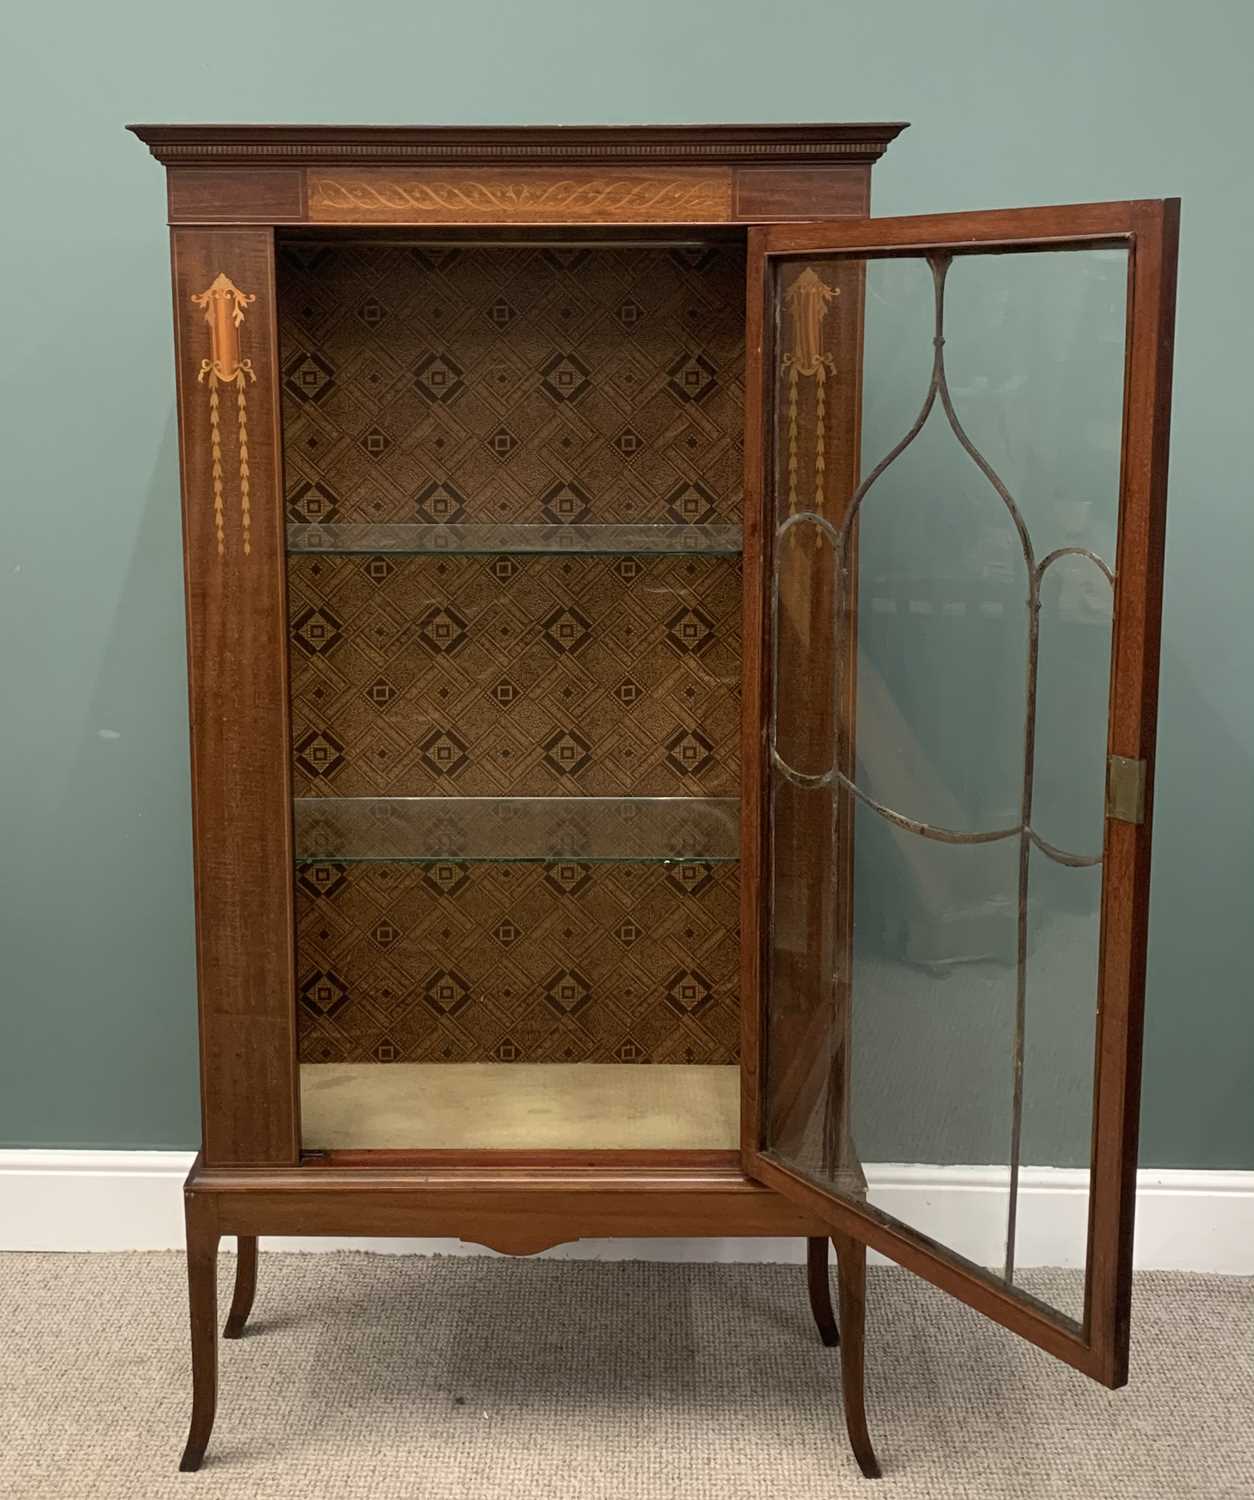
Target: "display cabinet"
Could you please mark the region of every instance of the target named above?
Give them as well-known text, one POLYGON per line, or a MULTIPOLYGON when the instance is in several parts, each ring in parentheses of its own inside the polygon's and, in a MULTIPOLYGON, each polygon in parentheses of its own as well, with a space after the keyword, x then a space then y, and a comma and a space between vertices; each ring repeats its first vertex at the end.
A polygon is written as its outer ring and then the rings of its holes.
POLYGON ((240 1248, 227 1337, 245 1327, 262 1235, 452 1235, 517 1254, 586 1236, 795 1236, 807 1239, 810 1301, 823 1341, 838 1344, 848 1434, 864 1474, 878 1473, 863 1412, 863 1286, 869 1245, 1108 1386, 1126 1379, 1177 214, 1174 200, 878 220, 867 217, 870 169, 900 125, 487 129, 161 125, 132 127, 167 169, 186 562, 203 1139, 186 1191, 194 1404, 183 1469, 201 1464, 217 1402, 216 1247, 232 1235, 240 1248), (1084 1183, 1084 1213, 1049 1225, 1059 1262, 1085 1268, 1049 1306, 1020 1262, 1041 1233, 1041 1168, 1084 1183), (954 1225, 946 1194, 908 1191, 954 1170, 979 1186, 979 1225, 954 1225), (828 1298, 828 1239, 837 1249, 839 1321, 828 1298))

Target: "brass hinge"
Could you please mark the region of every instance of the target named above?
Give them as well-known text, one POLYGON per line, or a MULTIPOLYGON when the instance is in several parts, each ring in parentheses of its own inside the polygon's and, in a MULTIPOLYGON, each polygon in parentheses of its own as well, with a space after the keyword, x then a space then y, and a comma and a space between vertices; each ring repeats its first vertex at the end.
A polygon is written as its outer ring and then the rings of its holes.
POLYGON ((1132 824, 1142 824, 1145 816, 1146 760, 1110 755, 1108 759, 1106 798, 1106 816, 1132 824))

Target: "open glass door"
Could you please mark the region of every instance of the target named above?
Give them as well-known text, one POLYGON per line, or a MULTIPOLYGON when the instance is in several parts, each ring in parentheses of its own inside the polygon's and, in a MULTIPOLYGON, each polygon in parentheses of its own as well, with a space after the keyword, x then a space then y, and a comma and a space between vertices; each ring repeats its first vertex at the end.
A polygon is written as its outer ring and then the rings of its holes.
POLYGON ((761 485, 761 536, 747 529, 749 636, 760 640, 761 672, 751 673, 747 723, 763 726, 746 766, 746 868, 764 872, 746 903, 745 1171, 1108 1385, 1126 1381, 1177 218, 1175 200, 765 228, 750 237, 750 460, 761 485), (1072 1275, 1024 1270, 1025 1258, 1072 1275))

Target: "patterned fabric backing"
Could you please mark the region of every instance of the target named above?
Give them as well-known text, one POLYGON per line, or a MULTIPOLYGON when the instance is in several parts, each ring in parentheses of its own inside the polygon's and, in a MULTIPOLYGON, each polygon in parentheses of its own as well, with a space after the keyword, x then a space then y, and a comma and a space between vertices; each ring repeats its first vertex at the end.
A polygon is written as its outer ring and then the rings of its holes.
POLYGON ((738 1058, 738 870, 734 865, 585 864, 573 861, 553 864, 319 864, 300 867, 297 883, 301 1056, 305 1062, 423 1061, 730 1063, 738 1058))
POLYGON ((577 249, 435 249, 287 245, 282 255, 279 310, 287 507, 292 521, 542 522, 737 522, 742 504, 744 258, 735 246, 689 251, 577 249))
MULTIPOLYGON (((279 280, 287 504, 290 521, 739 522, 741 511, 744 263, 739 251, 445 249, 286 246, 279 280)), ((304 555, 288 558, 295 796, 735 796, 739 777, 740 567, 735 557, 304 555)), ((318 863, 298 869, 298 1007, 302 1061, 512 1061, 733 1062, 738 1054, 738 875, 735 865, 318 863)))
POLYGON ((402 558, 303 555, 288 559, 296 796, 476 795, 734 796, 739 785, 740 569, 735 558, 518 556, 402 558))

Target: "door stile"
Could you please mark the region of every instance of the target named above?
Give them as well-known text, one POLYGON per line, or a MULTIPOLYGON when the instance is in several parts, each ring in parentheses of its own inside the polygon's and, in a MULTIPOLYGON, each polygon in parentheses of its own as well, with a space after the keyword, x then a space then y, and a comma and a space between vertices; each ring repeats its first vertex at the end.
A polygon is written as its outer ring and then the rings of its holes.
POLYGON ((273 227, 173 228, 171 242, 185 560, 204 1165, 288 1166, 299 1160, 295 1019, 293 884, 284 528, 273 227))
POLYGON ((1121 509, 1117 555, 1108 755, 1144 762, 1143 815, 1138 823, 1107 814, 1102 918, 1089 1247, 1091 1272, 1086 1303, 1086 1332, 1103 1357, 1102 1380, 1115 1387, 1127 1382, 1148 931, 1153 799, 1180 200, 1134 204, 1124 437, 1121 459, 1121 509))
MULTIPOLYGON (((851 1089, 852 1081, 852 957, 854 949, 855 801, 846 785, 835 791, 835 928, 840 958, 835 1003, 841 1026, 839 1044, 840 1077, 837 1085, 841 1106, 837 1152, 841 1161, 861 1172, 852 1131, 851 1089)), ((845 589, 844 626, 836 640, 836 728, 835 761, 850 783, 856 779, 858 664, 859 574, 857 568, 848 568, 837 584, 845 589)), ((852 494, 858 484, 862 437, 863 352, 865 331, 865 268, 857 267, 849 279, 855 307, 851 340, 849 396, 850 420, 845 456, 846 482, 837 493, 844 497, 852 494)), ((856 517, 849 529, 848 556, 858 556, 859 527, 856 517)), ((846 519, 844 498, 832 521, 839 526, 846 519)))
POLYGON ((741 1057, 741 1150, 744 1157, 757 1150, 761 1140, 760 1118, 766 1011, 762 1003, 767 933, 764 911, 768 882, 764 863, 767 849, 766 746, 769 694, 766 648, 766 590, 771 561, 770 537, 766 523, 767 476, 774 446, 767 422, 766 373, 773 360, 773 320, 769 317, 765 256, 766 230, 755 226, 747 234, 746 336, 743 549, 743 637, 741 761, 741 1057))
MULTIPOLYGON (((769 1042, 762 996, 767 985, 766 948, 771 925, 770 831, 774 818, 768 781, 771 743, 780 709, 774 678, 776 571, 776 517, 770 498, 782 461, 767 392, 782 329, 769 303, 763 246, 771 226, 750 231, 747 302, 752 314, 746 390, 746 490, 755 511, 755 529, 745 563, 746 639, 754 643, 755 659, 746 671, 742 771, 745 790, 746 864, 752 858, 757 882, 747 884, 743 910, 745 1038, 741 1054, 752 1061, 743 1072, 742 1149, 755 1151, 765 1133, 759 1102, 761 1070, 769 1042)), ((796 359, 794 390, 799 406, 818 401, 814 431, 802 431, 793 411, 787 430, 791 511, 815 510, 839 526, 845 498, 856 486, 861 413, 862 271, 852 266, 824 291, 822 310, 793 303, 787 321, 808 352, 796 359)), ((799 1061, 778 1126, 784 1130, 832 1080, 831 1097, 845 1100, 849 1055, 849 957, 852 941, 853 799, 842 786, 832 789, 823 823, 806 855, 807 878, 800 919, 807 948, 827 951, 833 976, 832 994, 809 993, 786 1021, 797 1044, 788 1049, 799 1061), (845 1021, 844 1035, 829 1046, 823 1020, 832 1006, 845 1021)), ((835 556, 829 571, 817 575, 804 616, 791 622, 810 652, 803 701, 815 711, 806 736, 818 752, 831 739, 841 771, 851 778, 856 697, 856 578, 842 574, 835 556)), ((848 1110, 841 1108, 827 1119, 827 1151, 832 1160, 853 1160, 848 1110)), ((794 546, 788 566, 805 570, 794 546)))

